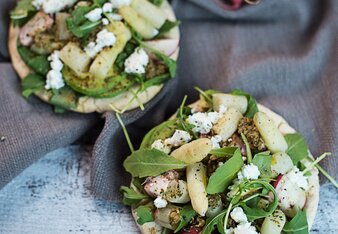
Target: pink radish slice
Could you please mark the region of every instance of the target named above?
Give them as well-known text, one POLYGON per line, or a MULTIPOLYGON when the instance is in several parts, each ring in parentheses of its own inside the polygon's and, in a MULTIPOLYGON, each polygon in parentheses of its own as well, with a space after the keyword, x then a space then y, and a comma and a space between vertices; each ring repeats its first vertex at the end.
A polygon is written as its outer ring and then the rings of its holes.
POLYGON ((168 56, 170 56, 176 51, 178 47, 179 41, 178 39, 159 39, 157 40, 153 40, 144 42, 145 44, 151 48, 158 50, 164 54, 168 56))

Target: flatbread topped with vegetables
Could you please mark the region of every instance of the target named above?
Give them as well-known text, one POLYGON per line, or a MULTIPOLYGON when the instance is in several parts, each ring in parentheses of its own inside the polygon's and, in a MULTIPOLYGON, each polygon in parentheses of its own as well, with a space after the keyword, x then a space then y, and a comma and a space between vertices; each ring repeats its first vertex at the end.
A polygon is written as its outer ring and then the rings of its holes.
POLYGON ((83 113, 113 111, 121 112, 138 107, 152 99, 161 89, 166 81, 176 76, 176 60, 178 55, 179 33, 177 21, 171 7, 166 0, 86 0, 82 1, 72 0, 20 0, 15 8, 11 13, 12 24, 9 35, 9 49, 12 60, 13 66, 22 79, 23 96, 27 98, 30 94, 35 94, 45 101, 55 106, 55 110, 59 112, 70 110, 83 113))
POLYGON ((308 233, 314 220, 318 204, 319 194, 319 179, 316 164, 330 153, 326 153, 314 160, 303 137, 298 133, 281 117, 264 106, 257 104, 254 98, 240 89, 227 94, 212 90, 204 91, 200 89, 200 100, 187 107, 184 101, 174 117, 150 130, 143 139, 140 149, 132 152, 124 162, 124 167, 133 177, 130 187, 122 186, 121 191, 124 196, 124 203, 131 206, 134 218, 142 233, 201 233, 205 234, 216 233, 251 234, 308 233))

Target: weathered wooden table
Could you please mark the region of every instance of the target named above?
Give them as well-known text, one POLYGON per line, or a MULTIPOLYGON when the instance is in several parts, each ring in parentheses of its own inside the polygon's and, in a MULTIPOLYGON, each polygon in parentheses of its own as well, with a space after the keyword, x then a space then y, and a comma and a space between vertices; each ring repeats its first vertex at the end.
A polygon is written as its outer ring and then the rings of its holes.
MULTIPOLYGON (((78 146, 70 146, 72 147, 63 148, 50 153, 28 168, 0 191, 0 233, 21 233, 37 234, 70 233, 136 233, 138 232, 131 217, 129 208, 114 202, 98 200, 92 197, 89 190, 89 165, 90 155, 82 148, 78 146)), ((311 233, 322 233, 329 234, 338 233, 338 191, 331 184, 326 184, 321 187, 321 197, 320 204, 315 224, 311 233)))

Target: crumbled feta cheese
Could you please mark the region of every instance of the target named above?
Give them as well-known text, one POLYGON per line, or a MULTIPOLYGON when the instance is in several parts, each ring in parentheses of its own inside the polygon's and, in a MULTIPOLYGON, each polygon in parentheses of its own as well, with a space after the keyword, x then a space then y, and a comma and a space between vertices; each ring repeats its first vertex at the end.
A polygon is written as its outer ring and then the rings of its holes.
POLYGON ((245 178, 250 180, 251 179, 258 179, 260 172, 257 166, 253 164, 247 164, 249 165, 244 165, 241 170, 238 174, 237 176, 239 180, 241 180, 245 178))
POLYGON ((163 208, 167 206, 168 202, 164 199, 160 197, 157 197, 154 201, 154 203, 155 207, 159 208, 163 208))
POLYGON ((108 13, 107 15, 106 13, 106 17, 111 20, 116 21, 121 21, 122 20, 122 16, 118 14, 112 13, 108 13))
POLYGON ((227 109, 228 108, 223 105, 220 105, 219 110, 219 114, 224 114, 226 111, 227 109))
POLYGON ((45 13, 52 14, 60 11, 67 7, 69 7, 73 5, 77 0, 33 0, 32 3, 33 6, 38 10, 42 9, 45 13))
POLYGON ((153 29, 153 36, 156 36, 159 32, 157 29, 153 29))
POLYGON ((131 4, 131 0, 110 0, 111 4, 112 4, 113 8, 118 8, 129 5, 131 4))
POLYGON ((207 113, 208 118, 211 122, 211 123, 215 124, 219 119, 220 118, 220 114, 217 112, 211 112, 207 113))
POLYGON ((48 57, 48 61, 50 61, 51 70, 48 73, 47 72, 45 89, 59 89, 65 86, 61 71, 62 71, 63 65, 59 57, 59 51, 55 51, 48 57))
POLYGON ((91 42, 85 47, 85 51, 87 54, 89 56, 93 58, 94 57, 105 47, 114 45, 116 41, 116 37, 115 36, 112 32, 108 32, 108 30, 106 29, 102 29, 97 35, 96 42, 91 42))
POLYGON ((307 179, 299 169, 295 166, 292 170, 288 172, 285 176, 287 176, 290 181, 291 182, 301 188, 305 190, 309 189, 308 188, 308 181, 307 179))
POLYGON ((167 144, 175 147, 180 146, 191 141, 191 137, 189 133, 185 131, 181 130, 176 130, 172 137, 167 139, 166 139, 165 143, 167 144))
POLYGON ((104 25, 108 25, 109 24, 109 20, 105 18, 102 19, 102 24, 104 25))
POLYGON ((216 136, 212 136, 210 140, 211 140, 212 144, 212 148, 215 149, 220 148, 219 142, 220 143, 222 141, 222 137, 219 135, 214 135, 216 136))
POLYGON ((234 208, 230 214, 231 217, 235 222, 240 223, 246 223, 247 221, 247 217, 242 208, 241 207, 237 207, 235 208, 234 208))
POLYGON ((225 234, 234 234, 234 229, 231 227, 230 229, 225 229, 224 232, 225 230, 225 234))
POLYGON ((94 22, 101 20, 103 11, 101 8, 96 8, 92 10, 85 15, 85 19, 86 17, 89 21, 94 22))
POLYGON ((135 49, 135 50, 125 61, 124 66, 125 64, 125 72, 128 73, 132 73, 141 74, 145 73, 145 68, 149 61, 149 58, 147 54, 144 49, 143 49, 139 47, 135 49))
POLYGON ((113 8, 113 4, 109 2, 108 2, 104 4, 102 8, 104 14, 105 13, 112 12, 113 8))
POLYGON ((212 123, 209 118, 208 119, 207 113, 198 112, 188 116, 188 123, 192 124, 195 126, 192 130, 200 133, 205 134, 209 133, 212 128, 212 123))
POLYGON ((169 154, 171 150, 171 149, 168 145, 164 144, 162 140, 161 139, 157 139, 159 140, 156 140, 152 143, 151 148, 153 148, 161 151, 167 154, 169 154))
POLYGON ((234 228, 234 234, 259 234, 256 230, 256 229, 253 225, 252 227, 250 222, 249 224, 248 222, 246 223, 242 223, 236 226, 238 227, 234 228))

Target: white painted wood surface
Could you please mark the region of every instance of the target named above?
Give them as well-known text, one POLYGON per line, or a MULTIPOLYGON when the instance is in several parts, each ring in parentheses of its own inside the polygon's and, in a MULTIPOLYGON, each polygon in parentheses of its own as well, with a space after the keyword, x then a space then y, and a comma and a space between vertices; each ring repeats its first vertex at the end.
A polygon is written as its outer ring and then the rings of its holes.
MULTIPOLYGON (((89 186, 89 168, 90 154, 82 148, 78 146, 72 146, 67 148, 63 148, 50 153, 28 168, 0 191, 0 233, 12 234, 17 233, 43 234, 66 233, 138 233, 128 208, 120 204, 109 201, 104 201, 95 199, 90 195, 89 186)), ((338 191, 331 185, 328 184, 321 187, 321 200, 315 224, 311 233, 322 233, 329 234, 338 233, 338 191)))

